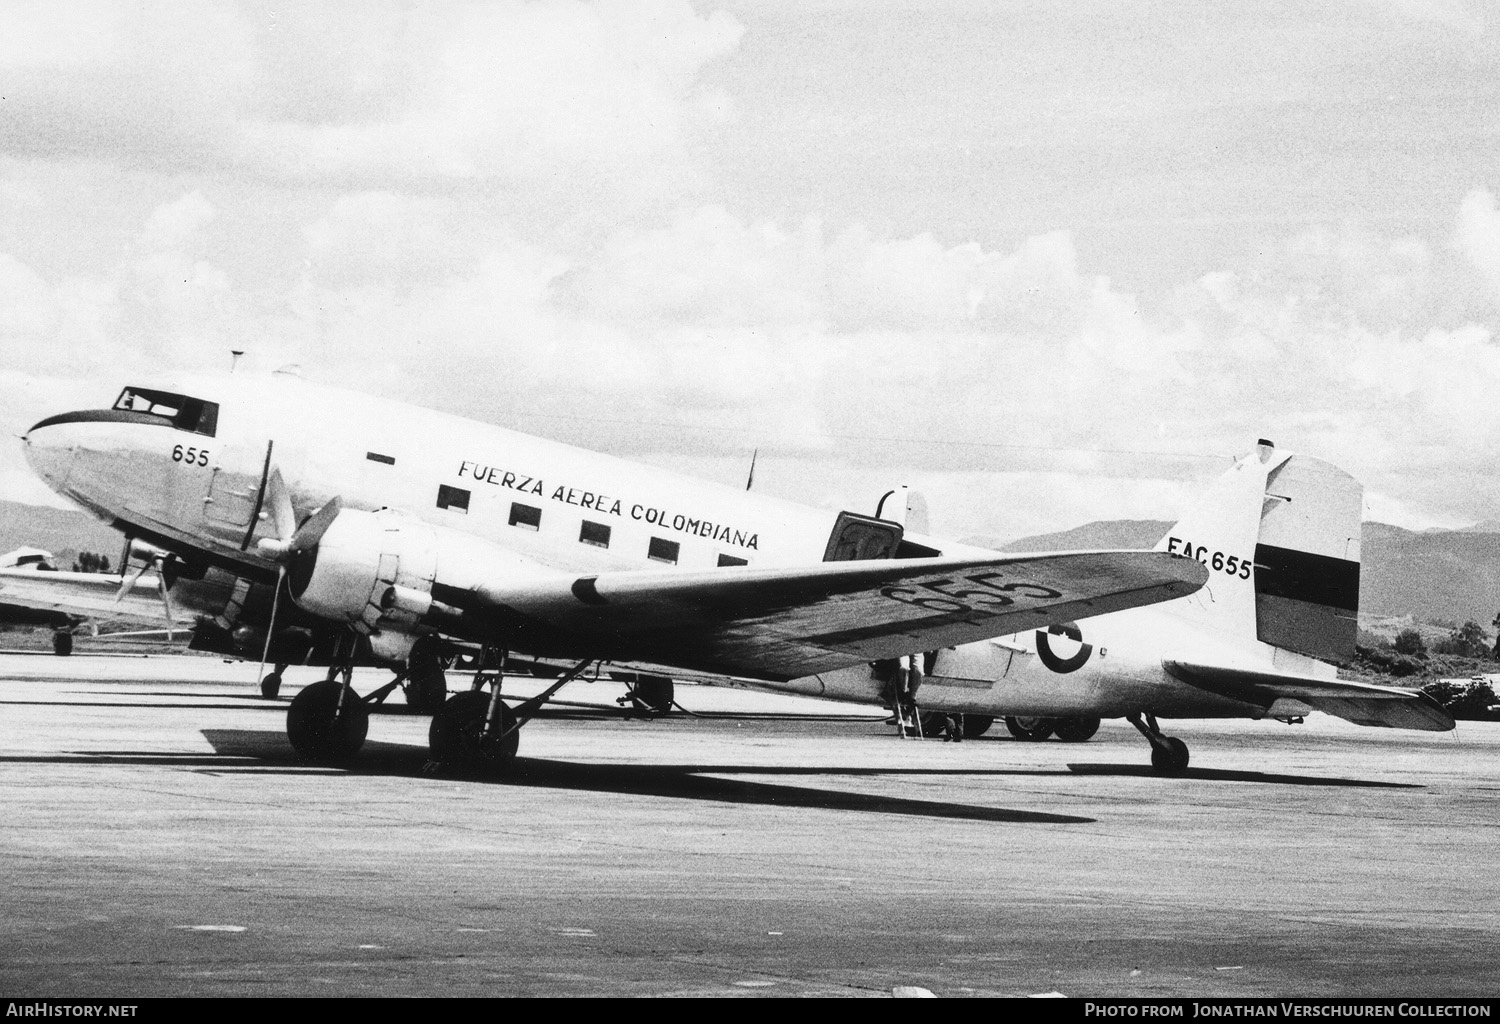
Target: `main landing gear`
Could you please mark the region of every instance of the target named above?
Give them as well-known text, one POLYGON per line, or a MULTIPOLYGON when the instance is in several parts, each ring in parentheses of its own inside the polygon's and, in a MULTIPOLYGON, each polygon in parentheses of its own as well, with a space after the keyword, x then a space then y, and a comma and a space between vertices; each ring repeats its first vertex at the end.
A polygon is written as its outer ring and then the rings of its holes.
MULTIPOLYGON (((919 730, 916 734, 921 738, 935 737, 945 734, 948 715, 942 712, 919 711, 915 718, 915 722, 919 730)), ((959 724, 962 737, 971 739, 984 735, 994 723, 994 717, 972 714, 963 714, 958 716, 961 720, 959 724)))
POLYGON ((1125 716, 1146 737, 1152 748, 1152 765, 1155 770, 1169 774, 1180 774, 1187 769, 1189 762, 1189 749, 1183 741, 1177 738, 1164 735, 1161 731, 1154 716, 1149 714, 1142 715, 1137 712, 1125 716))
POLYGON ((287 735, 294 749, 302 756, 315 761, 339 761, 353 756, 362 746, 368 730, 369 706, 351 687, 352 665, 331 666, 327 678, 306 687, 293 698, 288 710, 287 735))
POLYGON ((1083 742, 1093 737, 1101 724, 1099 718, 1069 716, 1061 717, 1021 716, 1009 716, 1004 719, 1007 729, 1014 738, 1029 741, 1042 741, 1053 735, 1065 742, 1083 742))
MULTIPOLYGON (((352 687, 352 675, 358 639, 350 633, 338 637, 326 678, 306 687, 293 698, 288 708, 287 723, 288 739, 299 755, 313 761, 334 762, 350 758, 361 749, 367 734, 370 707, 380 704, 401 683, 402 675, 362 698, 352 687)), ((286 666, 278 663, 275 671, 262 682, 262 696, 274 696, 276 692, 266 693, 265 682, 274 678, 279 691, 280 675, 286 666)))
POLYGON ((500 774, 511 764, 517 752, 520 730, 555 692, 582 673, 595 659, 584 659, 540 694, 511 706, 505 703, 501 694, 505 658, 503 653, 493 662, 501 668, 486 672, 488 650, 481 652, 471 690, 451 696, 435 714, 429 731, 430 767, 452 767, 464 772, 479 774, 500 774))

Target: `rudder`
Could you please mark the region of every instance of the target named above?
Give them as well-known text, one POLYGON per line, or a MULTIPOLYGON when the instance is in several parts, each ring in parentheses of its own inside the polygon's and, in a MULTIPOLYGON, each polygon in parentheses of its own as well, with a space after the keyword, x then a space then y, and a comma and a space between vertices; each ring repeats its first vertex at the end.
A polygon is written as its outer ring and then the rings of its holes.
POLYGON ((1257 637, 1264 643, 1326 661, 1345 662, 1354 657, 1358 626, 1360 543, 1363 497, 1362 486, 1351 476, 1329 462, 1296 455, 1269 475, 1255 558, 1257 637))
POLYGON ((1243 458, 1213 484, 1205 498, 1160 541, 1156 549, 1195 557, 1211 569, 1208 585, 1182 605, 1181 613, 1219 631, 1320 660, 1340 662, 1352 659, 1357 632, 1360 527, 1363 495, 1361 485, 1344 471, 1322 460, 1279 451, 1269 442, 1261 441, 1254 452, 1243 458))

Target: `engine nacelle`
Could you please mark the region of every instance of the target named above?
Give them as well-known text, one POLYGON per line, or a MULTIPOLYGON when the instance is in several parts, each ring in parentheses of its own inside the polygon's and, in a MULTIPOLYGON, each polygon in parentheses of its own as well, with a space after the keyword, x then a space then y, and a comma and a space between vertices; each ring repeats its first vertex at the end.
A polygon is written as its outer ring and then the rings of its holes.
POLYGON ((345 509, 338 514, 313 549, 301 553, 292 564, 288 586, 297 605, 311 613, 350 625, 368 635, 384 628, 411 630, 431 606, 431 591, 437 568, 437 548, 433 526, 391 510, 372 512, 345 509))

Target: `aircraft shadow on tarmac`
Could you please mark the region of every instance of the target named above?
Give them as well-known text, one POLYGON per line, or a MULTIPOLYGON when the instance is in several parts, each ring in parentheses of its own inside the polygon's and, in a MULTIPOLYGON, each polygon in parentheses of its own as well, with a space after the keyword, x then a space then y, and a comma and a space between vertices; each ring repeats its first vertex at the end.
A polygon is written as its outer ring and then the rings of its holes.
MULTIPOLYGON (((896 769, 782 768, 747 765, 635 765, 585 764, 519 757, 504 779, 462 777, 475 784, 547 788, 804 808, 850 810, 935 818, 1010 823, 1085 824, 1096 818, 860 793, 710 776, 727 774, 808 776, 933 774, 954 776, 997 773, 934 769, 913 772, 896 769)), ((282 734, 248 730, 202 730, 219 756, 213 765, 193 765, 203 770, 288 774, 300 772, 327 774, 330 768, 310 766, 297 758, 282 734), (244 763, 247 757, 261 762, 257 767, 244 763)), ((341 771, 350 775, 421 775, 429 762, 426 747, 370 740, 341 771)), ((181 758, 164 762, 181 764, 181 758)))
POLYGON ((1280 785, 1367 788, 1421 789, 1426 787, 1416 784, 1354 779, 1277 774, 1252 771, 1194 768, 1167 776, 1146 765, 1079 763, 1067 765, 1073 774, 1087 775, 1184 779, 1205 781, 1245 782, 1280 785))

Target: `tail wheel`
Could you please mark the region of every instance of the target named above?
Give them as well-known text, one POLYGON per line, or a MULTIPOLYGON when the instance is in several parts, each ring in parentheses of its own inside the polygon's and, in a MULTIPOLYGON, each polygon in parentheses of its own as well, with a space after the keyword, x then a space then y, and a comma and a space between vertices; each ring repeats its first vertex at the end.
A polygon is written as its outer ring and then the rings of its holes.
POLYGON ((1093 737, 1097 732, 1102 721, 1098 718, 1076 717, 1062 717, 1055 720, 1054 731, 1058 739, 1068 742, 1083 742, 1093 737))
POLYGON ((484 691, 467 691, 451 696, 435 714, 429 732, 429 744, 433 760, 458 765, 466 770, 497 774, 505 770, 513 761, 518 750, 519 731, 508 731, 514 721, 510 711, 502 702, 494 734, 485 736, 491 695, 484 691))
POLYGON ((1047 717, 1019 716, 1019 717, 1005 717, 1005 723, 1009 732, 1015 738, 1027 741, 1041 741, 1047 739, 1054 731, 1056 719, 1047 717))
POLYGON ((292 701, 288 710, 287 735, 294 749, 301 755, 312 760, 331 761, 353 756, 362 746, 368 730, 368 707, 351 691, 346 695, 340 708, 342 684, 332 680, 323 680, 306 687, 292 701))
POLYGON ((1160 745, 1153 745, 1152 756, 1152 765, 1155 770, 1168 774, 1179 774, 1187 769, 1189 762, 1189 751, 1187 745, 1181 740, 1175 737, 1162 737, 1160 745))
POLYGON ((967 739, 984 735, 992 726, 995 719, 991 716, 967 714, 962 716, 964 734, 967 739))

